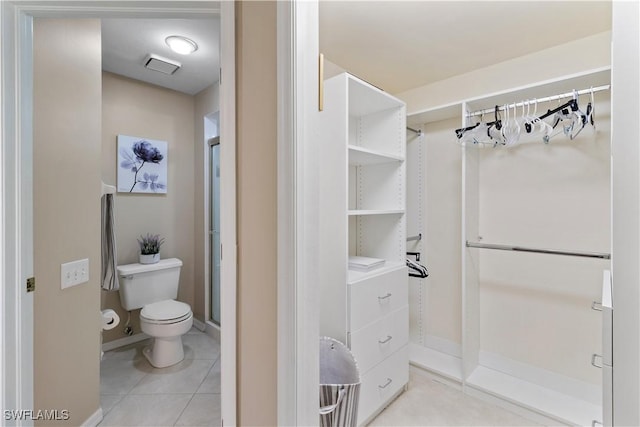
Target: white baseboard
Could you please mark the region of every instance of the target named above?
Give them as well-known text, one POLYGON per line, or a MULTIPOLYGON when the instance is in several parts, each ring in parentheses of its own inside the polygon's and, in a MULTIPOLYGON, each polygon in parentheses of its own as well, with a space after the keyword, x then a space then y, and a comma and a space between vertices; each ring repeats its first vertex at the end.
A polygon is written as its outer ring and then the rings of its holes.
POLYGON ((479 352, 479 365, 486 367, 543 387, 552 390, 577 398, 596 405, 601 405, 602 401, 602 390, 599 386, 527 364, 513 360, 498 354, 482 351, 479 352))
POLYGON ((194 317, 193 320, 193 326, 197 329, 203 332, 205 332, 206 327, 205 323, 199 320, 194 317))
POLYGON ((93 413, 90 417, 81 424, 82 427, 97 427, 99 423, 103 420, 103 412, 101 407, 99 407, 97 411, 93 413))
POLYGON ((438 351, 455 357, 460 358, 462 353, 461 348, 461 344, 439 337, 431 335, 425 335, 425 346, 438 351))
POLYGON ((104 352, 108 351, 128 345, 145 340, 151 337, 143 333, 139 333, 134 335, 122 338, 107 342, 102 344, 102 351, 104 352))

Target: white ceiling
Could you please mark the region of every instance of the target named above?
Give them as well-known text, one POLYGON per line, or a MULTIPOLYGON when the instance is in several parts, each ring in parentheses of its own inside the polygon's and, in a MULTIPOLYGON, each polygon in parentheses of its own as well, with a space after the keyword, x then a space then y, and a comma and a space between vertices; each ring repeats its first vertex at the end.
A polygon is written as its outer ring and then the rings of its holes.
MULTIPOLYGON (((611 29, 611 1, 488 1, 478 0, 456 1, 339 1, 320 0, 320 49, 328 60, 392 93, 397 93, 607 30, 611 29)), ((218 80, 219 60, 219 19, 102 19, 103 69, 111 72, 190 94, 195 94, 218 80), (183 65, 175 74, 170 76, 144 68, 143 61, 150 52, 179 62, 183 65), (173 34, 183 35, 197 42, 200 48, 194 54, 186 56, 173 53, 163 40, 173 34)))
POLYGON ((320 0, 320 49, 328 60, 391 93, 397 93, 594 34, 611 30, 611 1, 343 1, 320 0))
POLYGON ((102 19, 102 63, 103 70, 193 95, 217 81, 219 77, 219 19, 102 19), (182 67, 172 75, 167 75, 144 68, 144 59, 151 53, 182 63, 182 67), (170 35, 182 35, 195 41, 199 47, 197 51, 190 55, 180 55, 170 50, 163 40, 170 35))

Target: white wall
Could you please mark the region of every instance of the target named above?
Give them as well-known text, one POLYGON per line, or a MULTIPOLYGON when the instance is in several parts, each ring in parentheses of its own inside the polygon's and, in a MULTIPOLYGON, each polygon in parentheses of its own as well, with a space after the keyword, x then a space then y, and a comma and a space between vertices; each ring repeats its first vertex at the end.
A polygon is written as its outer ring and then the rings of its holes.
POLYGON ((640 13, 638 2, 614 2, 613 3, 612 102, 612 112, 613 224, 612 246, 614 325, 613 381, 614 387, 614 425, 640 425, 640 248, 640 148, 638 144, 640 140, 640 87, 639 83, 640 67, 639 63, 640 13))

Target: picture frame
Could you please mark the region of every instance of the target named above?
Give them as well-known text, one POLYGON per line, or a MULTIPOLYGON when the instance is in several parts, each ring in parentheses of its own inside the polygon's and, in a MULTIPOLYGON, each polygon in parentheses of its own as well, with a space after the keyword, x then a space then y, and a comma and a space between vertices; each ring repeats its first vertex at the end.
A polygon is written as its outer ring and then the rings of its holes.
POLYGON ((141 137, 122 135, 117 135, 117 154, 117 192, 128 193, 167 194, 167 186, 168 142, 141 137))

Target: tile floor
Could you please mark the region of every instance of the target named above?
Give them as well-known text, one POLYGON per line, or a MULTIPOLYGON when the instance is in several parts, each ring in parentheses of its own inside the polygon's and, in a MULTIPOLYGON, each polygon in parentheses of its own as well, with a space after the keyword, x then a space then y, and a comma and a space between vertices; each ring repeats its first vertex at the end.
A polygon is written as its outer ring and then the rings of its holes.
MULTIPOLYGON (((152 368, 142 354, 142 350, 149 340, 106 352, 101 363, 101 402, 104 418, 98 426, 220 426, 220 342, 193 328, 183 339, 185 350, 185 360, 174 366, 162 369, 152 368)), ((368 425, 373 426, 538 426, 538 424, 499 407, 467 395, 452 387, 441 383, 411 367, 409 390, 401 395, 368 425)))
POLYGON ((220 343, 194 328, 182 338, 185 349, 185 359, 177 365, 161 369, 153 368, 142 354, 142 349, 149 344, 148 340, 106 352, 101 363, 101 403, 104 419, 98 426, 220 426, 220 343))
POLYGON ((369 426, 539 426, 539 424, 494 405, 464 394, 453 387, 439 382, 412 367, 410 371, 409 389, 401 395, 369 424, 369 426))

